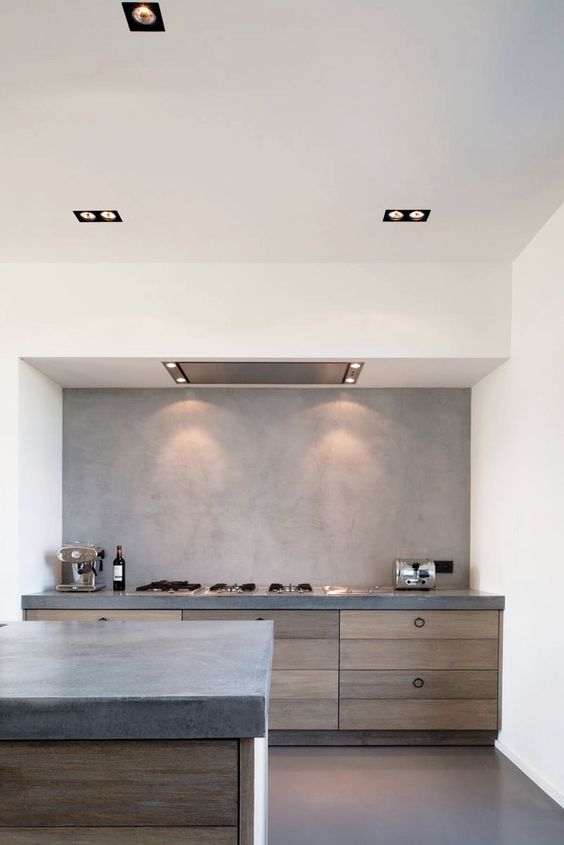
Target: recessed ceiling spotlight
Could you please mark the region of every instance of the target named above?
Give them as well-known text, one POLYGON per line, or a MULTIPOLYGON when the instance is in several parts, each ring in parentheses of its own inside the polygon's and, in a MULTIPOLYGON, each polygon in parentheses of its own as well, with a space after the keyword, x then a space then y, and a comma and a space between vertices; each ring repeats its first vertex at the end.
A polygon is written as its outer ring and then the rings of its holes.
POLYGON ((147 2, 149 3, 131 2, 123 2, 122 5, 130 31, 165 31, 164 23, 160 9, 159 3, 147 2))
POLYGON ((363 363, 359 362, 354 362, 347 365, 348 366, 342 383, 349 384, 356 384, 357 380, 364 365, 363 363))
POLYGON ((175 383, 182 384, 189 383, 189 380, 186 374, 179 364, 178 362, 168 361, 162 361, 162 363, 167 372, 168 372, 175 383))
POLYGON ((74 214, 80 222, 85 222, 89 223, 98 222, 106 222, 110 223, 123 222, 118 210, 74 210, 74 214))
POLYGON ((384 214, 383 222, 427 222, 431 212, 430 209, 387 209, 384 214))

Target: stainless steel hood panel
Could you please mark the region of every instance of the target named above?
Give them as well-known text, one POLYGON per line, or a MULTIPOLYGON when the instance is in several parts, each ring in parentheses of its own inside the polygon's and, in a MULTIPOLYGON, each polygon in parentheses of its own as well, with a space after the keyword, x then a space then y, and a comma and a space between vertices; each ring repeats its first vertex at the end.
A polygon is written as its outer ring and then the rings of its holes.
POLYGON ((181 361, 177 364, 183 372, 189 384, 210 385, 338 385, 343 383, 349 366, 348 362, 213 362, 199 362, 181 361))

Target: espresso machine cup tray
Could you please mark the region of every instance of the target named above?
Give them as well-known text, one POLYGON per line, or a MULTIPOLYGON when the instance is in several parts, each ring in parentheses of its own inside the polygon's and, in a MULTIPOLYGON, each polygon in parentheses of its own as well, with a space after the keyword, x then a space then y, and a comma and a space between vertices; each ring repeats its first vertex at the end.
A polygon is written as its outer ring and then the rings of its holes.
POLYGON ((106 584, 96 584, 92 585, 84 584, 61 584, 56 586, 56 590, 62 592, 92 592, 99 591, 105 589, 106 584))

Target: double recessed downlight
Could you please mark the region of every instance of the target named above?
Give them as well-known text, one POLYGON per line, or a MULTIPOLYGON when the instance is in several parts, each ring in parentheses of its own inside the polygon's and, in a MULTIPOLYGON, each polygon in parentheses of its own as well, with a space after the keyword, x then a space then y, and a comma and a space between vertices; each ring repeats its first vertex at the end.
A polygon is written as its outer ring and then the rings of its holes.
POLYGON ((363 363, 357 362, 352 362, 349 366, 346 372, 343 384, 353 385, 356 384, 359 375, 364 365, 363 363))
POLYGON ((75 215, 79 221, 84 223, 103 222, 110 223, 123 222, 121 217, 118 211, 114 209, 112 210, 107 209, 103 210, 82 210, 74 210, 75 215))
POLYGON ((386 209, 382 222, 426 222, 431 214, 430 209, 386 209))
POLYGON ((147 2, 123 2, 122 5, 130 31, 165 31, 164 23, 160 9, 159 3, 147 2))

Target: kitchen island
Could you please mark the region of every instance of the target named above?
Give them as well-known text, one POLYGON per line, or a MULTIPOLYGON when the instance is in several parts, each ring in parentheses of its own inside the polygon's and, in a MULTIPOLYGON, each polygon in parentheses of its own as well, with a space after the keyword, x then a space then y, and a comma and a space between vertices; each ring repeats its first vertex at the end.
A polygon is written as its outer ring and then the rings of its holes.
POLYGON ((27 845, 122 843, 177 845, 261 845, 266 842, 266 749, 268 696, 272 649, 272 624, 268 622, 203 622, 182 626, 164 621, 148 626, 133 622, 104 626, 90 622, 13 623, 0 628, 0 845, 27 845))

